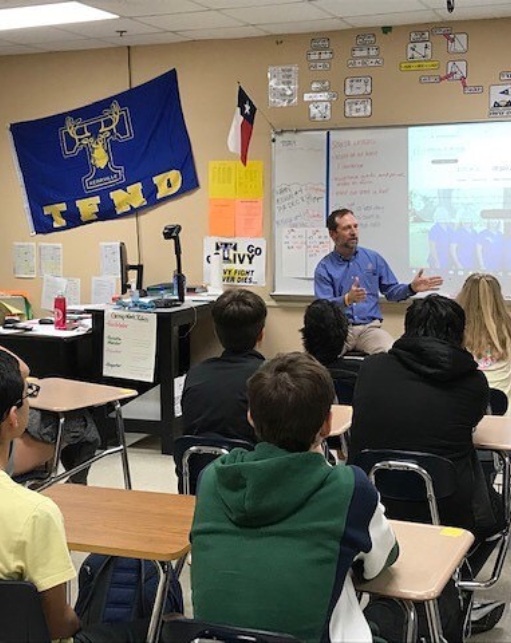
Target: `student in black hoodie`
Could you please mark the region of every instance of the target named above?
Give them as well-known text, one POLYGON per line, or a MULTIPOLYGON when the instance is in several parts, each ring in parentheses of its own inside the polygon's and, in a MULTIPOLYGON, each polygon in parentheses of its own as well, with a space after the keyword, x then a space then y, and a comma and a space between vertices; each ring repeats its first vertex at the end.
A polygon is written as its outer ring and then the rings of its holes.
MULTIPOLYGON (((488 488, 472 440, 473 430, 485 413, 488 405, 489 391, 487 380, 470 353, 463 346, 466 313, 454 300, 434 294, 413 302, 406 311, 404 335, 394 343, 389 352, 366 357, 360 369, 354 393, 349 461, 353 462, 357 454, 364 449, 394 449, 436 454, 451 460, 456 468, 458 484, 455 494, 439 504, 441 524, 462 527, 471 531, 479 543, 502 528, 502 506, 492 489, 488 488)), ((410 502, 407 506, 382 498, 390 517, 425 519, 410 502)), ((478 573, 489 553, 480 546, 471 557, 473 572, 478 573)), ((500 604, 494 608, 502 613, 500 604)))
POLYGON ((471 530, 476 536, 485 537, 498 529, 488 497, 483 497, 483 506, 474 507, 476 481, 483 480, 472 439, 473 430, 485 413, 488 404, 489 388, 484 374, 479 370, 472 356, 463 346, 465 319, 464 311, 454 300, 438 295, 432 295, 411 303, 405 315, 405 334, 396 341, 390 351, 366 358, 359 372, 353 400, 353 420, 351 430, 350 461, 363 449, 396 449, 432 453, 451 459, 458 473, 459 487, 456 495, 441 514, 443 522, 471 530))

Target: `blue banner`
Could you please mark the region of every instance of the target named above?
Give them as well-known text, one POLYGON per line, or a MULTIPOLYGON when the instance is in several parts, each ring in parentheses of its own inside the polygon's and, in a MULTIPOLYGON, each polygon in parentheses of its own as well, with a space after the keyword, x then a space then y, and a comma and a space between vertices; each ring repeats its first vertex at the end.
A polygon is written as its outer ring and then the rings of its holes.
POLYGON ((116 219, 197 188, 198 182, 190 143, 181 107, 176 70, 174 69, 142 85, 84 107, 42 119, 12 124, 10 129, 25 191, 27 210, 35 232, 43 234, 64 230, 101 220, 116 219))

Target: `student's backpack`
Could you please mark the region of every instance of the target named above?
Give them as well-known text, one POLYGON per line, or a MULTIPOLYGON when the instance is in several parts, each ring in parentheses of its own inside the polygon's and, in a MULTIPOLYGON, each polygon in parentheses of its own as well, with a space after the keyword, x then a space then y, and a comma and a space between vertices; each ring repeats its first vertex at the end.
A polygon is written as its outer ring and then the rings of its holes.
MULTIPOLYGON (((470 621, 473 593, 468 591, 458 589, 452 578, 445 587, 438 600, 438 604, 444 639, 449 643, 461 643, 466 640, 470 632, 470 621)), ((372 597, 364 610, 364 614, 368 622, 376 626, 375 631, 378 636, 387 643, 402 643, 406 636, 405 617, 404 611, 397 601, 389 598, 372 597)), ((416 603, 418 626, 418 637, 414 640, 424 643, 430 639, 426 614, 423 603, 416 603)))
MULTIPOLYGON (((159 577, 155 562, 144 560, 95 554, 90 554, 83 562, 78 575, 78 596, 75 609, 83 625, 91 625, 101 623, 114 623, 127 622, 150 616, 154 605, 159 577)), ((183 614, 183 601, 181 585, 176 575, 171 569, 171 579, 163 613, 175 612, 183 614)))

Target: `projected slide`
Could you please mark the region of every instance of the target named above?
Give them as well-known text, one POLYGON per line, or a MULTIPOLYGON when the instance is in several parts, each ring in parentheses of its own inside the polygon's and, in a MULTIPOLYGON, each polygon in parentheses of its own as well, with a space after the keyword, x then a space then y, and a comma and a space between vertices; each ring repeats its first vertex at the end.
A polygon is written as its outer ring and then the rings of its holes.
MULTIPOLYGON (((511 124, 499 123, 488 123, 417 127, 408 129, 408 179, 410 222, 409 234, 410 266, 425 265, 444 274, 453 286, 459 287, 468 273, 475 271, 485 271, 494 273, 508 283, 511 269, 511 165, 510 144, 511 124)), ((506 288, 510 293, 511 287, 506 282, 506 288)))

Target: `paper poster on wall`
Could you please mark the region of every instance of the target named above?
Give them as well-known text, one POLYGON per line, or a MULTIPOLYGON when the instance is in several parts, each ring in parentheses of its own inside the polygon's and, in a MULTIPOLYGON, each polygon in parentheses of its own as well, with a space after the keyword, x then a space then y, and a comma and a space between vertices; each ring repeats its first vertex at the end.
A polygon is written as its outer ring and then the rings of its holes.
POLYGON ((287 66, 270 66, 268 70, 268 81, 269 107, 286 107, 296 105, 298 101, 298 65, 289 65, 287 66))
POLYGON ((262 235, 263 217, 262 199, 263 195, 263 161, 249 161, 245 167, 238 161, 233 162, 211 161, 209 165, 209 232, 210 236, 231 237, 254 237, 262 235))
POLYGON ((264 286, 266 282, 265 276, 266 260, 266 240, 261 238, 243 238, 205 237, 204 242, 204 251, 203 274, 205 283, 211 283, 210 268, 211 256, 216 253, 221 254, 223 268, 222 275, 222 283, 227 286, 264 286))
POLYGON ((67 307, 74 306, 79 306, 81 302, 81 282, 80 278, 67 278, 66 281, 65 295, 67 302, 67 307))
POLYGON ((117 286, 117 281, 115 277, 109 276, 93 276, 91 280, 91 303, 94 304, 112 303, 112 297, 116 294, 117 286))
POLYGON ((50 275, 45 275, 43 278, 43 283, 41 301, 41 308, 47 310, 53 310, 54 302, 55 297, 60 294, 65 294, 67 282, 66 278, 58 277, 54 277, 50 275))
POLYGON ((43 276, 48 275, 56 277, 62 277, 63 273, 63 245, 59 243, 52 244, 48 243, 39 243, 39 274, 43 276))
POLYGON ((36 275, 36 248, 35 243, 14 242, 13 245, 13 273, 15 278, 34 278, 36 275))
POLYGON ((208 168, 208 193, 210 198, 216 198, 223 199, 236 197, 236 169, 237 161, 210 161, 208 168))
POLYGON ((235 236, 236 200, 228 198, 224 199, 216 198, 209 199, 209 232, 211 235, 226 236, 235 236))
POLYGON ((235 197, 239 199, 255 199, 263 197, 263 161, 249 161, 245 167, 239 162, 236 163, 236 190, 235 197))
POLYGON ((235 218, 235 236, 240 237, 262 237, 263 210, 262 199, 236 199, 235 218))
POLYGON ((111 377, 149 382, 153 382, 155 365, 157 317, 155 314, 121 310, 104 311, 103 375, 111 377))
POLYGON ((120 257, 120 242, 100 242, 100 258, 101 276, 110 276, 119 277, 121 272, 120 257))

